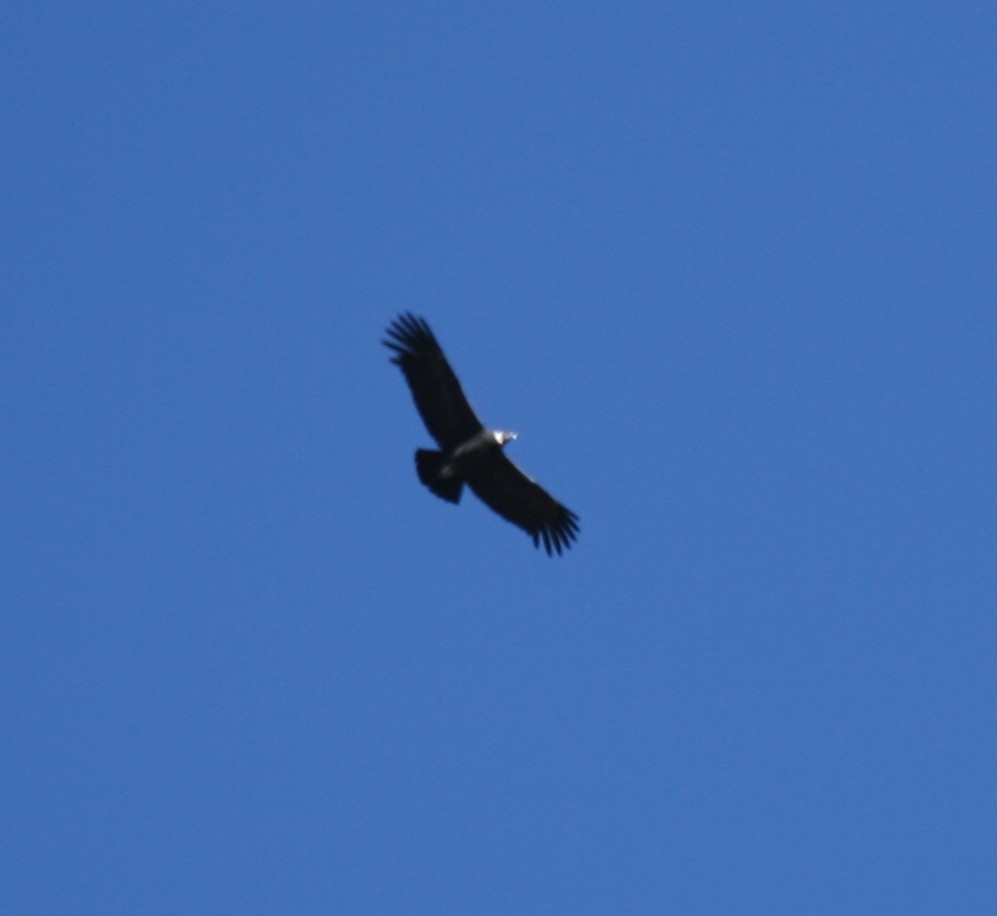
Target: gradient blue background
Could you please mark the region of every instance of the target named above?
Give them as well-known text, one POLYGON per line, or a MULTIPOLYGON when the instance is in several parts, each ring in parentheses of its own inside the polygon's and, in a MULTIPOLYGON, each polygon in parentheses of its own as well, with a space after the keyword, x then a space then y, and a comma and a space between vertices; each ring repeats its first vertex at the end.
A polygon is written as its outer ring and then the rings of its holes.
POLYGON ((4 913, 997 913, 997 120, 997 13, 992 3, 14 3, 2 26, 2 474, 0 902, 4 913), (380 340, 388 320, 405 309, 428 317, 485 421, 519 431, 511 456, 582 517, 582 538, 565 558, 551 560, 471 498, 457 510, 429 496, 415 480, 411 452, 429 441, 380 340))

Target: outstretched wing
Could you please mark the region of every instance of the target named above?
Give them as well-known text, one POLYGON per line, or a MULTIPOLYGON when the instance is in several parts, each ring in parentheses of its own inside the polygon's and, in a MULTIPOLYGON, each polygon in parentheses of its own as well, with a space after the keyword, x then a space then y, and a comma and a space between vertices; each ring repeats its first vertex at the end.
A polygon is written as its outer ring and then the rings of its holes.
POLYGON ((386 331, 388 338, 382 343, 397 354, 390 360, 400 367, 410 388, 417 408, 429 432, 443 450, 451 450, 481 430, 482 425, 464 395, 458 380, 428 324, 424 319, 406 313, 395 320, 386 331))
POLYGON ((535 546, 539 546, 541 541, 549 556, 555 551, 559 555, 570 546, 579 532, 578 515, 559 503, 534 481, 526 475, 499 450, 494 453, 494 457, 467 477, 467 483, 475 494, 495 512, 531 535, 535 546))

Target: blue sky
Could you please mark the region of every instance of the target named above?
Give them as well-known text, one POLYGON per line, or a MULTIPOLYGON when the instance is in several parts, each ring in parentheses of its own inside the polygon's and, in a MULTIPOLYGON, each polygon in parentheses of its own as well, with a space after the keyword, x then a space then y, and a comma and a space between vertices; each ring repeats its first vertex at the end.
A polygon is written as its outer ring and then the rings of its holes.
POLYGON ((13 4, 1 40, 4 305, 0 314, 3 782, 0 896, 8 913, 993 913, 997 907, 997 447, 997 123, 994 118, 996 11, 985 3, 288 4, 13 4), (582 536, 565 558, 550 559, 472 498, 455 510, 418 486, 411 452, 430 441, 380 340, 390 319, 409 309, 429 319, 485 422, 519 431, 511 457, 581 516, 582 536))

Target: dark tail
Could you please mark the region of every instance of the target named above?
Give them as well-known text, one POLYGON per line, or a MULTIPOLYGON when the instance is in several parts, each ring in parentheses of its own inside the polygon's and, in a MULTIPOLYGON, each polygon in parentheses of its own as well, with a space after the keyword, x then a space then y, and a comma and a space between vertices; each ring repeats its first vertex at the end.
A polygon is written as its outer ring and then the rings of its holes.
POLYGON ((445 463, 445 455, 441 452, 421 449, 416 451, 415 457, 418 476, 421 482, 435 494, 446 501, 456 504, 460 500, 463 482, 458 476, 441 476, 441 471, 445 463))

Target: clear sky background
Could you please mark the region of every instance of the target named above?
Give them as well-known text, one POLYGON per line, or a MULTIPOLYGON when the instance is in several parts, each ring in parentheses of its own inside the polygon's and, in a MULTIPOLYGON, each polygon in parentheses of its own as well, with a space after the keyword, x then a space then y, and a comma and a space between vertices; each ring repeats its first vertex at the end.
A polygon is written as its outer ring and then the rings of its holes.
POLYGON ((8 3, 2 27, 2 253, 0 494, 2 501, 0 905, 4 913, 786 913, 997 913, 997 10, 992 3, 845 3, 8 3), (566 557, 551 559, 471 497, 454 509, 417 483, 411 453, 430 441, 381 340, 387 322, 408 309, 429 319, 485 422, 519 431, 510 456, 582 517, 582 535, 566 557))

